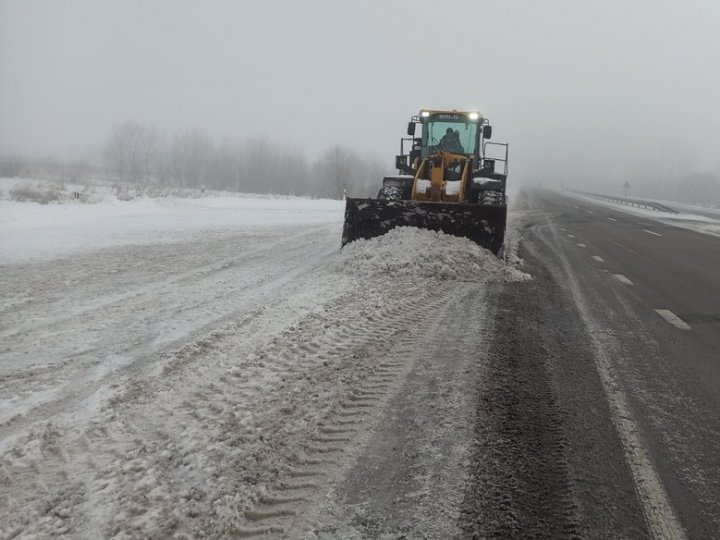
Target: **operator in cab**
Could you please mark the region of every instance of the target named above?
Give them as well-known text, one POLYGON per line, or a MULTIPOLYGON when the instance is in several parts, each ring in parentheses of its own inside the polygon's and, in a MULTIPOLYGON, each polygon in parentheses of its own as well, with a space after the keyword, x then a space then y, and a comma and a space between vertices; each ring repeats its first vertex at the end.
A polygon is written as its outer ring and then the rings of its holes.
POLYGON ((439 142, 438 147, 439 149, 447 152, 458 153, 464 153, 465 150, 460 141, 459 135, 459 131, 453 131, 452 128, 448 127, 445 134, 439 142))

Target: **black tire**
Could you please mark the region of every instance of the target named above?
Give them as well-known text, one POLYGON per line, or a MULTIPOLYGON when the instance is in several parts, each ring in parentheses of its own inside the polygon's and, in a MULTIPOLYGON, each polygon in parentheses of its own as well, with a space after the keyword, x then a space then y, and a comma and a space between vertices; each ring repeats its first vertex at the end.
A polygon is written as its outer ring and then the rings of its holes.
POLYGON ((481 191, 478 195, 478 204, 483 205, 502 206, 504 203, 504 198, 502 192, 498 191, 487 190, 485 191, 481 191))

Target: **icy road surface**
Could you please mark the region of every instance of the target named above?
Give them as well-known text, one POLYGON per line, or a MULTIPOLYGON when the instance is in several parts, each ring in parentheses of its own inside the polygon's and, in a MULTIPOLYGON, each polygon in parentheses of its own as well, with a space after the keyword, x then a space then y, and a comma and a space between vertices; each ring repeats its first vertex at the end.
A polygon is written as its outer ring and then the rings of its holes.
POLYGON ((473 430, 473 371, 468 365, 484 336, 486 283, 528 278, 465 240, 441 238, 429 231, 397 230, 381 238, 339 249, 342 202, 306 201, 278 212, 253 210, 263 220, 216 205, 217 215, 178 205, 122 219, 125 206, 93 224, 102 207, 74 211, 50 206, 43 210, 68 217, 59 224, 69 242, 63 252, 56 230, 45 237, 32 227, 52 220, 25 219, 17 206, 14 222, 5 214, 0 282, 0 538, 42 538, 58 535, 79 538, 240 537, 263 533, 293 538, 363 537, 371 525, 362 520, 368 510, 351 497, 370 454, 393 456, 397 448, 383 449, 383 430, 393 430, 390 402, 410 393, 415 401, 403 402, 405 416, 417 408, 428 422, 410 428, 398 462, 412 460, 413 477, 396 479, 384 493, 413 503, 393 510, 393 530, 417 531, 416 537, 438 538, 455 536, 473 430), (478 331, 457 333, 469 324, 478 331))

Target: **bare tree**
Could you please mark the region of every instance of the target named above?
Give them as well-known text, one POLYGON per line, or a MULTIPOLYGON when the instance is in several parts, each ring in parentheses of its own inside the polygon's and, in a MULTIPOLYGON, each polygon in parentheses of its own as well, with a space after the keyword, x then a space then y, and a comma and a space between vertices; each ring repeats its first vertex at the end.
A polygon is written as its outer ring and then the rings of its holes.
POLYGON ((368 154, 358 160, 358 164, 356 172, 353 178, 353 184, 351 190, 347 192, 349 196, 364 197, 374 197, 377 193, 381 186, 381 182, 383 177, 388 171, 381 160, 372 155, 368 154))
POLYGON ((316 193, 334 198, 341 198, 345 195, 350 196, 373 196, 379 188, 384 170, 381 162, 370 156, 361 157, 351 150, 338 146, 334 146, 324 153, 315 165, 316 174, 319 181, 316 193))
POLYGON ((174 138, 170 154, 172 176, 181 187, 193 187, 198 188, 206 182, 206 176, 212 155, 212 142, 208 136, 196 129, 174 138))
POLYGON ((229 140, 225 140, 216 148, 212 154, 206 175, 208 185, 218 189, 233 190, 233 189, 240 190, 239 188, 242 184, 242 151, 238 146, 229 140))
POLYGON ((279 193, 295 195, 306 194, 313 194, 313 189, 310 180, 310 168, 306 159, 300 154, 290 150, 285 150, 279 157, 277 165, 277 188, 279 193))
POLYGON ((243 149, 242 162, 242 187, 239 189, 257 193, 271 193, 275 192, 275 184, 276 180, 274 171, 275 165, 275 156, 273 150, 268 142, 264 138, 256 137, 246 141, 243 149))
POLYGON ((320 187, 321 193, 332 198, 339 199, 346 195, 348 190, 353 185, 353 179, 358 160, 357 156, 351 151, 336 145, 325 152, 320 158, 316 166, 320 187))
POLYGON ((106 146, 105 155, 109 168, 119 179, 131 182, 146 181, 151 178, 157 182, 192 188, 205 187, 258 193, 301 194, 339 198, 345 196, 371 196, 378 190, 383 168, 379 161, 370 156, 361 157, 349 148, 334 146, 327 151, 312 165, 302 153, 289 147, 277 148, 261 137, 252 138, 239 145, 227 139, 216 147, 208 135, 196 129, 173 137, 170 144, 153 130, 133 122, 128 122, 114 128, 106 146))
POLYGON ((146 181, 151 177, 156 155, 156 135, 154 130, 131 121, 115 127, 106 145, 105 157, 110 168, 120 180, 133 182, 146 181))
POLYGON ((4 158, 0 158, 0 177, 16 177, 21 176, 25 164, 23 159, 17 156, 12 156, 4 158))

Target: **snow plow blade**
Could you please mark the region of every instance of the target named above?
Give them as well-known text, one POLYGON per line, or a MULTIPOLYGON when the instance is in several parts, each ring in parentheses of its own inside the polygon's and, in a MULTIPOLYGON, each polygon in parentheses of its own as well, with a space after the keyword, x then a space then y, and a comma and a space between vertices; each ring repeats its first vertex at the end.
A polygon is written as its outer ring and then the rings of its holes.
POLYGON ((341 246, 358 239, 368 239, 383 235, 395 227, 407 226, 439 231, 455 236, 465 237, 496 254, 502 249, 506 224, 507 208, 502 205, 484 205, 461 203, 429 202, 418 202, 406 200, 388 200, 348 198, 346 202, 345 218, 341 246))

